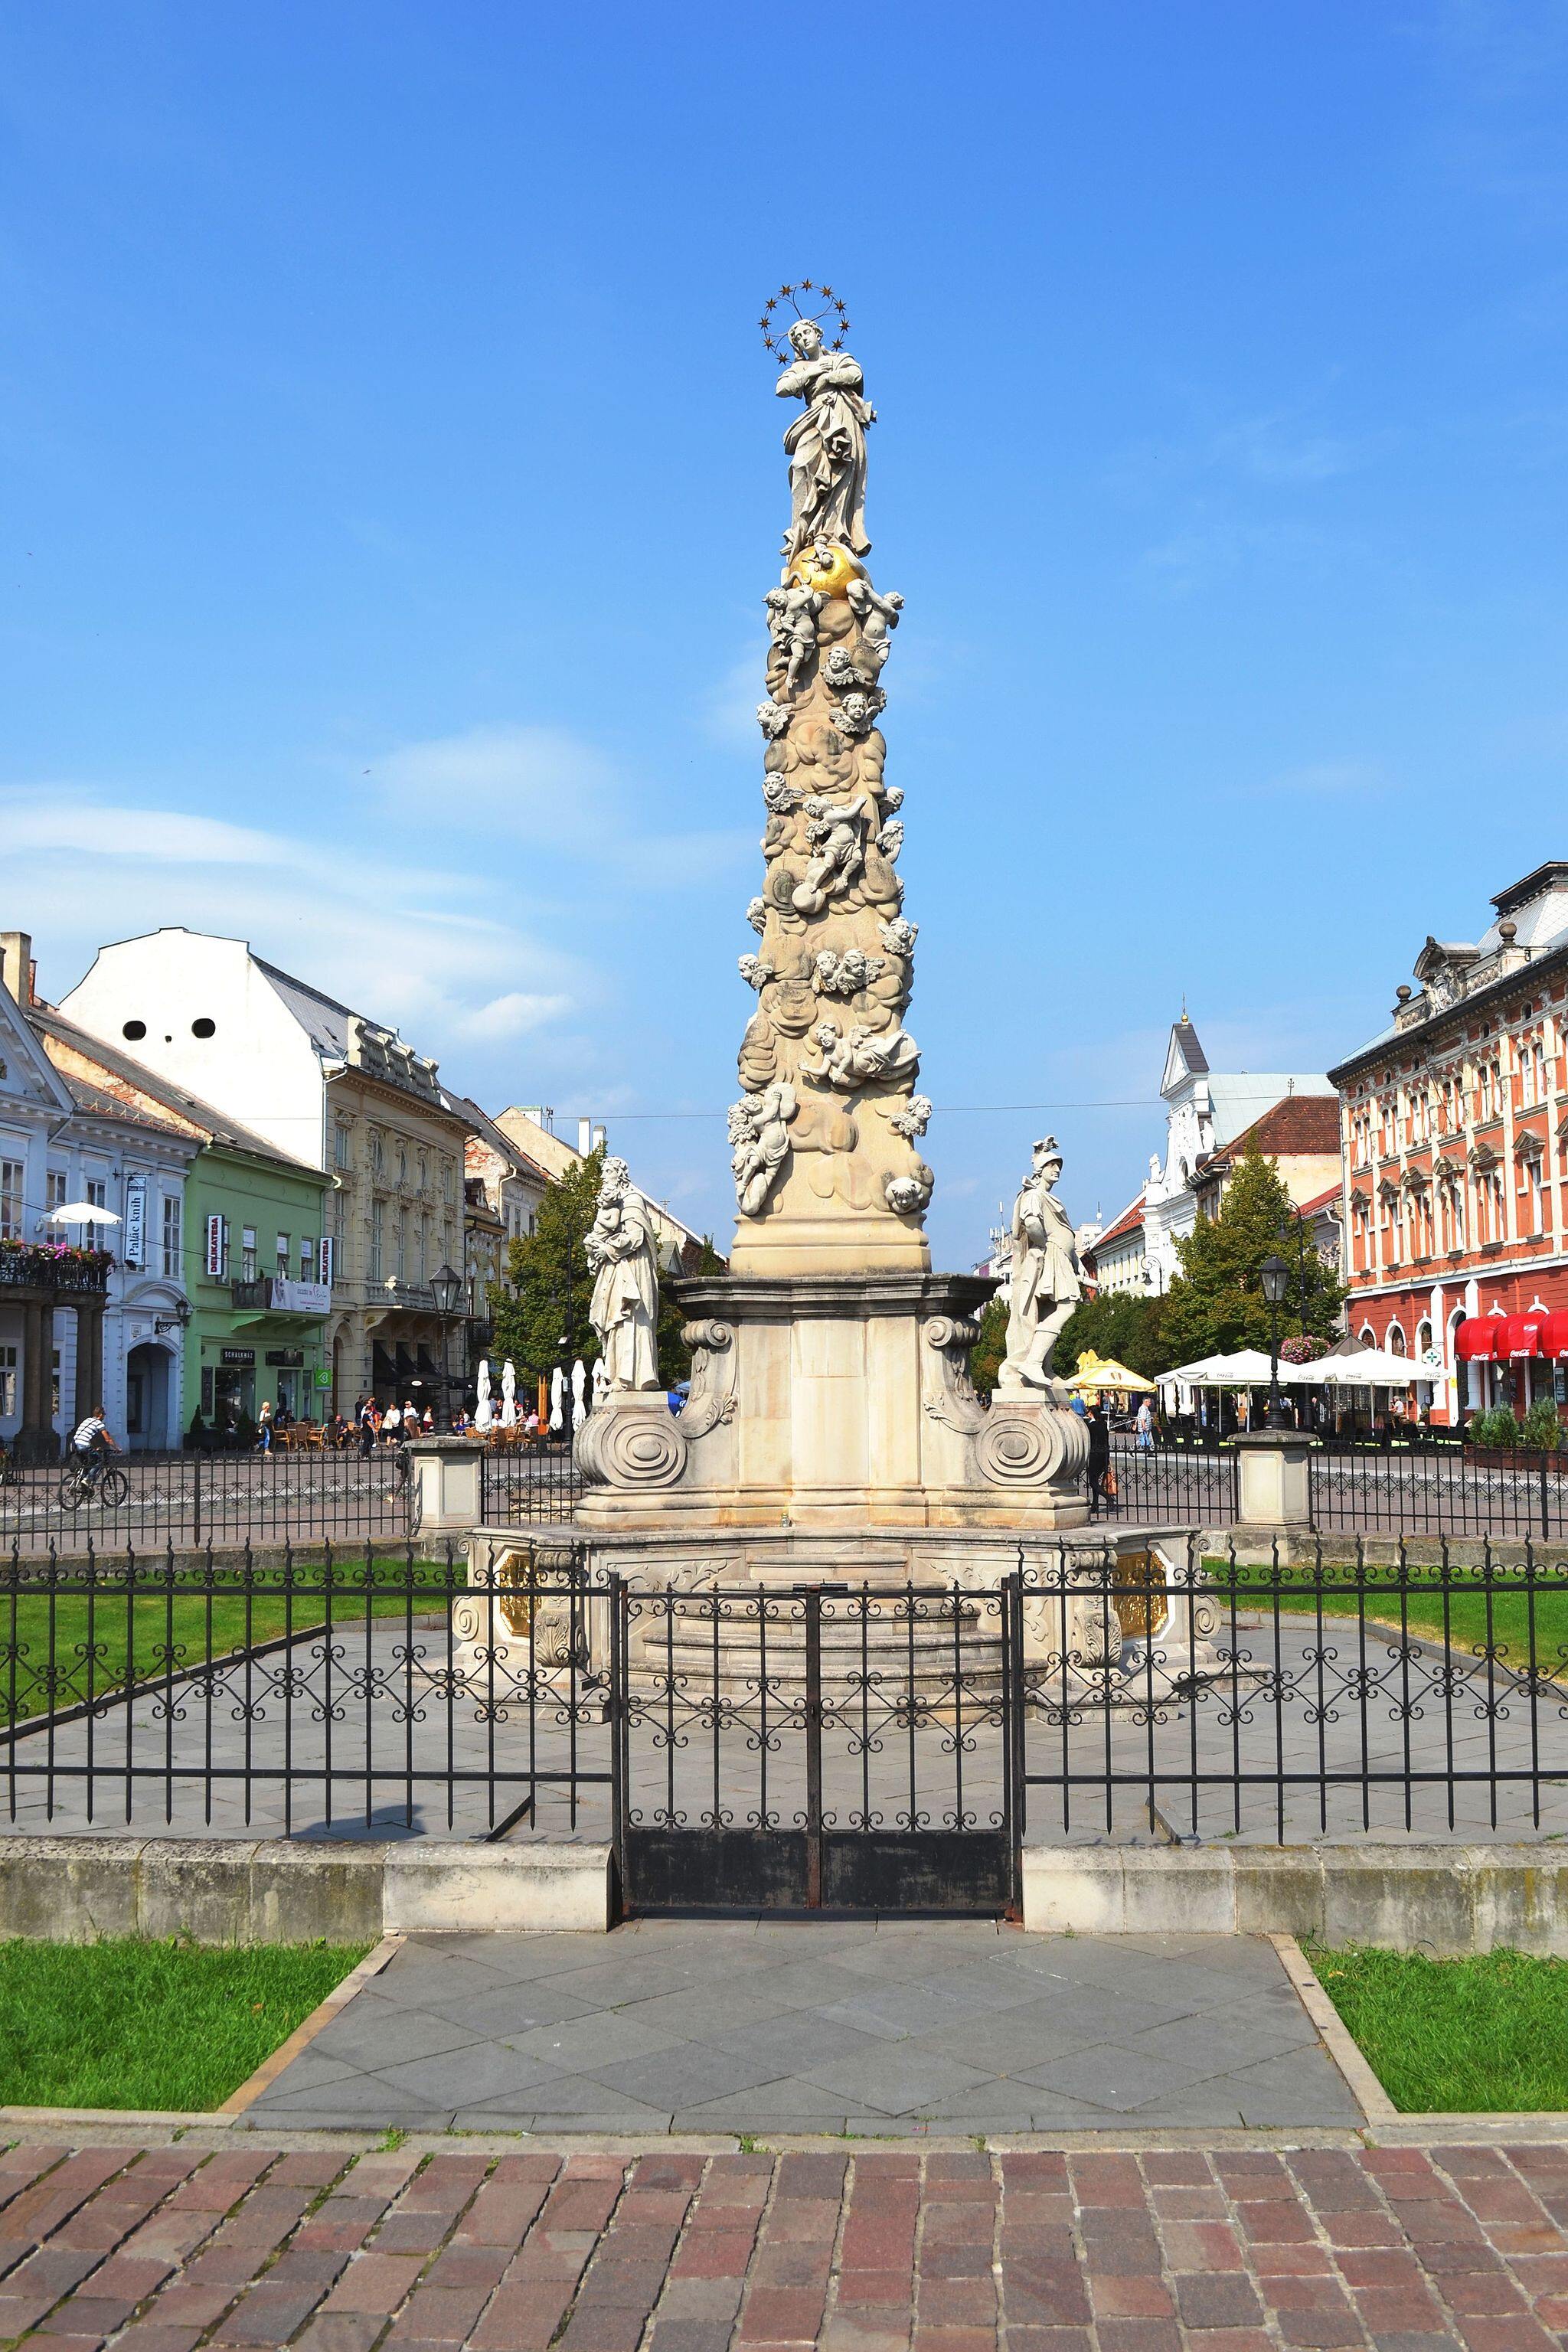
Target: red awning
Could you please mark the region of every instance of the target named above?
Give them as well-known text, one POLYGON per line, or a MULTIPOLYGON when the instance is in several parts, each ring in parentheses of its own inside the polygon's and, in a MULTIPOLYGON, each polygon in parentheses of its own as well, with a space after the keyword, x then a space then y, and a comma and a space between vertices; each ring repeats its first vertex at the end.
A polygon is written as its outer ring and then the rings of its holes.
POLYGON ((1541 1337, 1542 1352, 1550 1358, 1568 1358, 1568 1311, 1557 1310, 1547 1313, 1541 1337))
POLYGON ((1500 1340, 1497 1351, 1500 1359, 1505 1353, 1509 1358, 1530 1357, 1542 1352, 1542 1335, 1547 1320, 1546 1310, 1533 1307, 1526 1312, 1506 1318, 1506 1340, 1500 1340))
POLYGON ((1474 1361, 1491 1360, 1497 1353, 1506 1355, 1506 1318, 1489 1316, 1465 1318, 1458 1325, 1455 1335, 1455 1352, 1458 1360, 1474 1361))

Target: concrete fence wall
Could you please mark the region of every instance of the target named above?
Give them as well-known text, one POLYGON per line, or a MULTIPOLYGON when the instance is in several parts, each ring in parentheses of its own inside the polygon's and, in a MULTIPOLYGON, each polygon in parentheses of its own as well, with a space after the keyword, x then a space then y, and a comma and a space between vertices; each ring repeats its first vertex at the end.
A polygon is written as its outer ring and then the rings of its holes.
POLYGON ((205 1944, 373 1941, 392 1932, 605 1932, 610 1925, 610 1849, 605 1843, 531 1842, 496 1845, 436 1843, 266 1841, 20 1836, 0 1840, 0 1936, 82 1942, 107 1937, 185 1937, 205 1944))
POLYGON ((1289 1848, 1247 1846, 1182 1849, 1142 1847, 1024 1848, 1025 1925, 1042 1932, 1169 1934, 1290 1933, 1337 1946, 1356 1943, 1450 1956, 1510 1947, 1530 1953, 1568 1955, 1568 1852, 1542 1844, 1365 1843, 1289 1848))

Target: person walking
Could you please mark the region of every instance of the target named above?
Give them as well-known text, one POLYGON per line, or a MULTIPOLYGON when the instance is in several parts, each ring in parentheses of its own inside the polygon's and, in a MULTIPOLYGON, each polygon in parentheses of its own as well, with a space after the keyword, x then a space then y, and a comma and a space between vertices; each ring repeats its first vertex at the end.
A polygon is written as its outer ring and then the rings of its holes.
POLYGON ((1136 1444, 1141 1451, 1152 1451, 1154 1443, 1152 1406, 1149 1396, 1144 1396, 1141 1401, 1135 1419, 1136 1444))
POLYGON ((259 1409, 258 1426, 258 1447, 264 1454, 271 1452, 274 1428, 272 1405, 270 1400, 263 1400, 259 1409))
POLYGON ((1108 1484, 1110 1468, 1110 1424, 1101 1401, 1097 1395, 1089 1402, 1085 1415, 1089 1438, 1089 1452, 1087 1470, 1091 1519, 1099 1517, 1102 1502, 1110 1503, 1108 1484))

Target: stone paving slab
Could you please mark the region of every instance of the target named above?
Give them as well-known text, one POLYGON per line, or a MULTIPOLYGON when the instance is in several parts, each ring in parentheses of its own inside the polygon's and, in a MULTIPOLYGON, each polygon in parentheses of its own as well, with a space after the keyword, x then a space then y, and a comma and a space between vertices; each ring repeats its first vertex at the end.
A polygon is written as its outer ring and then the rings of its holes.
POLYGON ((787 1920, 637 1922, 607 1937, 414 1937, 258 2097, 243 2120, 253 2130, 291 2125, 488 2130, 826 2132, 865 2137, 908 2130, 986 2134, 1110 2125, 1357 2126, 1363 2115, 1264 1937, 1046 1937, 981 1920, 787 1920))
POLYGON ((1101 2152, 837 2148, 786 2153, 414 2147, 129 2144, 37 2136, 0 2151, 0 2343, 150 2352, 294 2345, 305 2352, 368 2352, 406 2345, 482 2352, 720 2352, 808 2346, 852 2352, 1291 2352, 1291 2347, 1366 2347, 1372 2352, 1550 2352, 1568 2340, 1568 2142, 1284 2147, 1188 2145, 1101 2152))

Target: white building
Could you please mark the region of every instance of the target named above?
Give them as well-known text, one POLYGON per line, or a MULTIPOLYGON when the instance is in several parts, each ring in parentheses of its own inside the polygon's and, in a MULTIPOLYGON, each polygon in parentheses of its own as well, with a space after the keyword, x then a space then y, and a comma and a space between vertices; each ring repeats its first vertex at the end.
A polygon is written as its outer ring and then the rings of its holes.
MULTIPOLYGON (((1274 1107, 1294 1097, 1335 1097, 1336 1091, 1325 1073, 1215 1073, 1185 1012, 1171 1032, 1160 1091, 1166 1107, 1165 1156, 1152 1154, 1142 1195, 1141 1255, 1146 1265, 1142 1285, 1152 1294, 1163 1293, 1181 1270, 1176 1244, 1194 1230, 1200 1209, 1194 1181, 1203 1163, 1254 1127, 1274 1107)), ((1096 1252, 1102 1261, 1107 1235, 1096 1252)), ((1112 1230, 1126 1226, 1126 1214, 1112 1230)))
POLYGON ((164 1235, 182 1231, 185 1179, 200 1145, 178 1129, 55 1067, 28 1017, 34 972, 27 934, 0 934, 0 1434, 24 1453, 52 1457, 60 1440, 93 1405, 103 1403, 111 1433, 132 1448, 177 1444, 184 1325, 189 1310, 180 1252, 165 1250, 164 1235), (104 1209, 119 1219, 112 1226, 62 1227, 50 1221, 52 1212, 76 1202, 104 1209), (110 1255, 107 1270, 74 1255, 55 1255, 61 1242, 70 1250, 97 1244, 110 1255))

